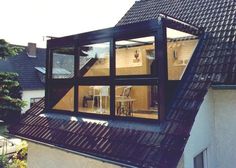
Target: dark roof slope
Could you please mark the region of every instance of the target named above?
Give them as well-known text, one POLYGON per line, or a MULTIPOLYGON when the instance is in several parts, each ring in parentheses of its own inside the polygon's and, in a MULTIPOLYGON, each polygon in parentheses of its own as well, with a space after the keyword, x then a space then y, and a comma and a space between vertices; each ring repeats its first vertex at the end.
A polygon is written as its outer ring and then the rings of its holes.
POLYGON ((123 129, 100 126, 96 124, 81 123, 64 121, 57 119, 50 119, 46 117, 43 122, 42 115, 37 114, 42 112, 42 107, 34 107, 30 109, 25 119, 22 120, 20 124, 10 129, 10 133, 36 140, 54 144, 85 153, 88 153, 120 162, 140 167, 175 168, 181 156, 188 138, 197 113, 200 107, 209 86, 213 83, 236 84, 236 29, 235 25, 236 7, 236 0, 151 0, 141 0, 140 2, 136 2, 133 6, 121 20, 118 25, 133 23, 156 18, 160 12, 168 14, 190 23, 206 28, 207 35, 200 39, 199 43, 185 72, 179 86, 178 91, 169 105, 167 118, 161 125, 161 131, 145 131, 140 134, 136 134, 137 130, 123 129), (67 140, 61 141, 57 134, 60 132, 60 136, 65 135, 67 140), (63 128, 59 127, 64 122, 68 123, 63 128), (129 141, 130 138, 134 140, 129 141))
POLYGON ((28 57, 26 50, 13 57, 11 57, 4 61, 5 60, 0 60, 0 71, 9 72, 15 72, 19 74, 18 80, 23 90, 27 90, 44 89, 44 86, 37 74, 35 67, 45 67, 46 55, 46 49, 38 48, 37 49, 37 57, 35 58, 28 57))
POLYGON ((7 60, 0 60, 0 73, 1 71, 4 72, 14 72, 14 70, 9 60, 10 59, 5 59, 7 60))
MULTIPOLYGON (((83 121, 77 117, 78 120, 71 120, 70 117, 64 115, 44 114, 42 113, 44 108, 44 99, 35 104, 30 110, 26 112, 26 116, 17 125, 13 126, 9 129, 10 133, 26 138, 40 142, 52 144, 62 148, 64 148, 98 157, 114 161, 121 165, 143 167, 167 167, 164 158, 161 158, 160 152, 161 140, 163 140, 164 136, 156 131, 148 130, 136 129, 120 126, 122 127, 115 126, 110 123, 108 125, 86 121, 83 121)), ((142 128, 148 127, 148 123, 143 125, 142 128)), ((155 124, 156 130, 159 127, 155 124)), ((131 122, 126 125, 132 124, 131 122)), ((169 151, 168 153, 172 155, 169 151)))

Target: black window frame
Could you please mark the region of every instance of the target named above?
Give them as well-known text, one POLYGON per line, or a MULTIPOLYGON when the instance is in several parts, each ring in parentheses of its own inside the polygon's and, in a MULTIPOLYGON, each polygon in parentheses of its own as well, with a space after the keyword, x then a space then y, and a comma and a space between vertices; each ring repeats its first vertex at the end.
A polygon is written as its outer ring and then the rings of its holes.
POLYGON ((160 16, 158 19, 136 23, 99 30, 75 35, 59 38, 52 39, 47 41, 46 77, 45 98, 46 96, 45 105, 45 112, 61 112, 70 115, 89 117, 124 119, 151 121, 155 121, 164 120, 167 107, 167 84, 168 80, 167 65, 167 45, 166 28, 171 28, 199 36, 202 32, 192 25, 181 24, 183 22, 178 22, 167 16, 160 16), (143 37, 147 37, 148 36, 155 36, 155 57, 158 61, 157 69, 158 69, 159 74, 141 75, 133 75, 117 76, 115 75, 116 67, 115 59, 116 55, 116 50, 115 41, 124 40, 143 37), (149 119, 130 117, 115 116, 115 85, 127 85, 158 85, 158 103, 158 119, 149 119), (80 75, 79 64, 79 57, 78 52, 81 46, 101 43, 104 42, 110 42, 110 76, 95 76, 83 77, 80 75), (110 85, 110 115, 92 114, 78 112, 78 89, 79 85, 110 85), (61 47, 74 47, 74 77, 69 79, 52 79, 52 50, 61 47), (74 112, 67 112, 63 110, 54 110, 49 106, 50 88, 54 83, 64 83, 62 82, 71 83, 74 87, 74 112))

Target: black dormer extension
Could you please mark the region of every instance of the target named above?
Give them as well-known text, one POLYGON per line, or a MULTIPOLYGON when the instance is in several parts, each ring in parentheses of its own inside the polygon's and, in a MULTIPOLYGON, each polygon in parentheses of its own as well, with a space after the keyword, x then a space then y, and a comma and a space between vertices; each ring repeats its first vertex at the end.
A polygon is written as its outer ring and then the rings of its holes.
POLYGON ((198 39, 204 32, 197 27, 163 14, 160 14, 157 20, 146 21, 132 24, 94 31, 70 36, 48 40, 47 45, 47 60, 46 83, 45 112, 55 112, 81 116, 100 118, 125 119, 148 121, 156 121, 165 119, 165 114, 167 105, 174 93, 179 80, 181 79, 195 49, 198 44, 198 39), (192 47, 190 51, 188 45, 192 47))

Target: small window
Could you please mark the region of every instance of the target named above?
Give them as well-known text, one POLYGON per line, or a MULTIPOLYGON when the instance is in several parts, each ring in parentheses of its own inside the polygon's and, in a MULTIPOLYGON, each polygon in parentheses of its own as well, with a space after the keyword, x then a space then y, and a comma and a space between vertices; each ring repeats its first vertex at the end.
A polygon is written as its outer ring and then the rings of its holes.
POLYGON ((194 158, 194 168, 207 168, 206 159, 206 150, 203 151, 196 156, 194 158))
POLYGON ((70 47, 66 48, 62 48, 53 50, 53 62, 52 75, 53 79, 61 79, 70 78, 74 77, 74 48, 70 47))
POLYGON ((39 97, 37 98, 30 98, 30 107, 31 107, 40 100, 43 98, 39 97))

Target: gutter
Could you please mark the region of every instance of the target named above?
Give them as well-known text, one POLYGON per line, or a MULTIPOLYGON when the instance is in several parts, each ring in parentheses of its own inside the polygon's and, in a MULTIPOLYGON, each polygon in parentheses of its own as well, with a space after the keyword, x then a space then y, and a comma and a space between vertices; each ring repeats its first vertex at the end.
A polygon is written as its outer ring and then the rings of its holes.
POLYGON ((236 85, 213 85, 215 84, 211 85, 212 89, 219 90, 236 90, 236 85))
POLYGON ((103 158, 92 155, 79 152, 64 148, 54 145, 38 141, 16 135, 10 134, 9 132, 9 135, 22 139, 28 141, 38 144, 49 147, 58 149, 69 153, 76 154, 82 156, 86 158, 94 159, 99 161, 112 164, 123 167, 134 168, 139 168, 135 166, 134 166, 119 162, 108 159, 103 158))
POLYGON ((45 88, 35 88, 29 89, 31 88, 23 89, 22 87, 22 91, 39 91, 41 90, 45 91, 45 88))

